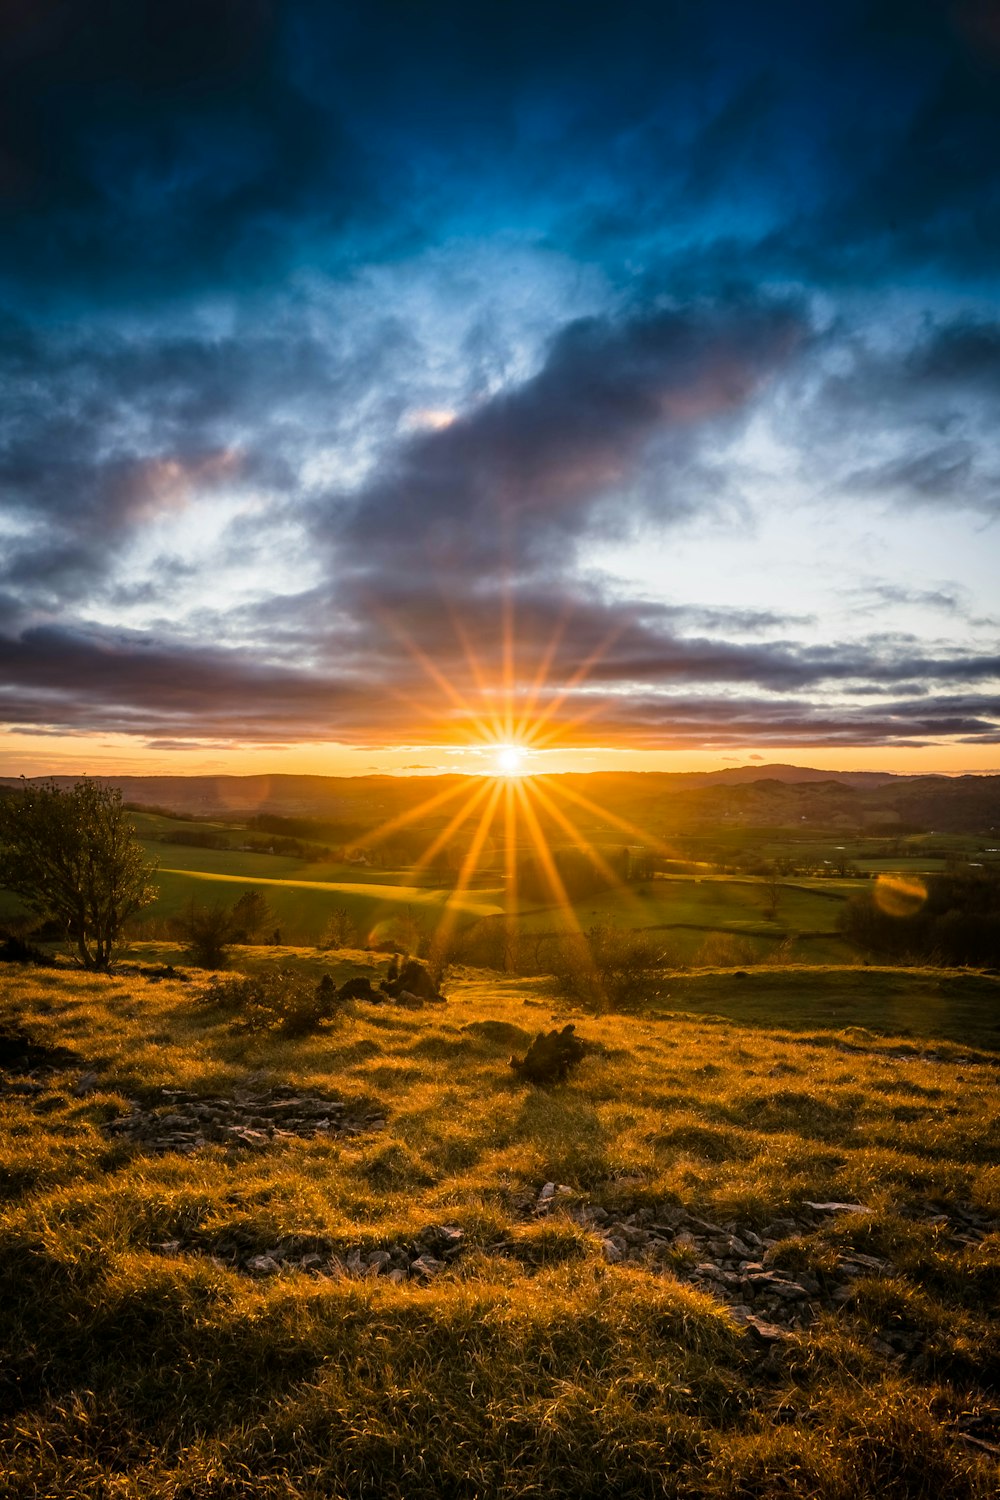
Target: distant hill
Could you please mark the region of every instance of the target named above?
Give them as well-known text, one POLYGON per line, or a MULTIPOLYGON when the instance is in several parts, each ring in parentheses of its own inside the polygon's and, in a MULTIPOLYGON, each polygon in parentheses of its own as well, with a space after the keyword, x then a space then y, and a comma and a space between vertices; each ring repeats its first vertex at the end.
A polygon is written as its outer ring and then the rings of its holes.
MULTIPOLYGON (((1000 829, 1000 776, 916 777, 877 772, 838 772, 778 764, 744 766, 704 773, 606 772, 566 774, 553 779, 612 815, 606 821, 595 812, 588 826, 602 828, 613 838, 615 815, 655 834, 726 826, 807 828, 928 830, 959 833, 993 833, 1000 829)), ((291 817, 333 820, 372 829, 473 778, 455 775, 435 777, 364 776, 347 778, 277 774, 250 776, 127 776, 97 778, 120 789, 126 802, 199 817, 240 819, 263 813, 291 817)), ((70 786, 78 777, 56 777, 57 785, 70 786)), ((0 786, 17 786, 15 778, 1 778, 0 786)))
POLYGON ((734 785, 764 781, 779 781, 785 783, 823 782, 835 781, 852 786, 875 786, 890 782, 909 779, 896 773, 858 771, 829 771, 778 763, 756 764, 708 772, 672 773, 688 786, 717 784, 734 785))

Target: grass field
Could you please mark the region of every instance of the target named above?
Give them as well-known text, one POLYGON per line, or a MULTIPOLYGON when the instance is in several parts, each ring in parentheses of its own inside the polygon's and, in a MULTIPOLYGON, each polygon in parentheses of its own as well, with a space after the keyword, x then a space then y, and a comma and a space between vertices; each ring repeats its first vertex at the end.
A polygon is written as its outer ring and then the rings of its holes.
MULTIPOLYGON (((983 1500, 998 1493, 1000 1446, 1000 1169, 1000 979, 971 972, 830 967, 675 974, 652 1012, 602 1017, 569 1012, 543 981, 459 971, 447 980, 448 1005, 417 1012, 357 1003, 311 1038, 239 1031, 232 1015, 199 1002, 207 975, 185 982, 13 968, 3 975, 1 1023, 55 1049, 47 1071, 0 1071, 0 1344, 0 1494, 11 1499, 220 1500, 236 1497, 656 1497, 983 1500), (354 1135, 271 1138, 161 1150, 110 1132, 135 1107, 167 1120, 182 1097, 233 1101, 279 1090, 340 1100, 384 1122, 354 1135), (517 1082, 505 1057, 538 1028, 573 1021, 591 1049, 566 1083, 545 1090, 517 1082), (768 1321, 747 1314, 743 1278, 800 1287, 768 1321), (755 1237, 764 1270, 719 1271, 741 1236, 755 1237)), ((279 964, 338 979, 385 962, 362 953, 244 950, 237 965, 279 964)), ((160 944, 137 954, 158 962, 180 954, 160 944)))
MULTIPOLYGON (((266 895, 284 940, 296 943, 318 943, 334 908, 344 909, 362 937, 385 935, 403 915, 429 935, 447 906, 453 909, 458 930, 479 918, 503 913, 506 897, 502 876, 496 870, 479 873, 460 896, 454 897, 454 878, 426 871, 389 870, 343 863, 318 863, 232 848, 220 850, 147 842, 146 853, 158 862, 159 899, 143 914, 146 924, 161 924, 181 914, 190 902, 231 904, 244 888, 257 887, 266 895)), ((771 916, 768 882, 759 878, 706 875, 656 877, 577 901, 570 912, 552 904, 527 903, 519 913, 519 925, 525 934, 561 933, 601 923, 659 931, 669 938, 672 957, 685 962, 712 959, 705 942, 714 935, 742 939, 746 961, 764 960, 779 943, 790 941, 794 958, 807 962, 850 961, 851 951, 837 936, 837 918, 843 902, 865 881, 798 877, 780 881, 776 914, 771 916)))

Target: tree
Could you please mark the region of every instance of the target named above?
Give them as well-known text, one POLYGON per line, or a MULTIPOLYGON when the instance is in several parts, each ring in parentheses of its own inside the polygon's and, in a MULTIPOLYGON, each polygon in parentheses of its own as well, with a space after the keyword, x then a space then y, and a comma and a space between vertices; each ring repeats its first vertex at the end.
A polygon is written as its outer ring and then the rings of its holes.
POLYGON ((332 908, 323 934, 320 946, 324 949, 340 949, 355 945, 358 937, 357 926, 347 908, 340 906, 332 908))
POLYGON ((231 913, 232 941, 241 943, 252 944, 256 943, 262 930, 273 928, 275 915, 264 893, 258 888, 251 888, 244 891, 234 904, 231 913))
POLYGON ((36 785, 24 783, 19 793, 0 802, 0 885, 19 895, 32 911, 61 923, 86 969, 107 969, 128 918, 155 899, 158 891, 150 879, 155 869, 144 856, 118 790, 85 779, 66 791, 53 782, 36 785))

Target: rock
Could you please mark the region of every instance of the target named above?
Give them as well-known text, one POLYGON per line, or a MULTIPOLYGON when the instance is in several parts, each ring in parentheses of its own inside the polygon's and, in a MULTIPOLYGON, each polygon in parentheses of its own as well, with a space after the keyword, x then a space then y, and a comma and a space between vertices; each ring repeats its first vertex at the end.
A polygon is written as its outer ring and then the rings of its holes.
POLYGON ((415 1009, 425 1003, 444 1003, 445 997, 440 993, 425 964, 416 959, 410 958, 394 973, 391 966, 388 977, 381 984, 381 992, 398 1003, 415 1009))
POLYGON ((602 1242, 602 1251, 605 1261, 611 1264, 621 1263, 625 1259, 624 1251, 610 1239, 607 1239, 602 1242))
POLYGON ((340 1003, 351 1001, 364 1001, 378 1003, 382 1000, 383 996, 374 986, 370 978, 363 976, 356 976, 347 980, 336 990, 335 1000, 340 1003))
POLYGON ((424 1007, 425 1000, 411 991, 399 989, 394 996, 396 1004, 403 1008, 416 1009, 424 1007))
POLYGON ((802 1237, 802 1226, 794 1220, 786 1218, 781 1218, 773 1221, 761 1231, 762 1239, 774 1242, 785 1239, 802 1237))
POLYGON ((279 1268, 277 1261, 271 1255, 258 1255, 251 1258, 247 1263, 246 1269, 253 1274, 262 1275, 271 1275, 276 1273, 279 1268))
POLYGON ((431 1279, 445 1268, 445 1263, 429 1255, 425 1254, 412 1261, 409 1268, 411 1275, 427 1279, 431 1279))
POLYGON ((871 1214, 873 1210, 861 1204, 838 1202, 813 1202, 806 1199, 805 1206, 815 1212, 834 1214, 846 1213, 851 1214, 871 1214))
POLYGON ((98 1086, 99 1076, 95 1071, 88 1071, 83 1074, 72 1090, 74 1097, 81 1098, 92 1092, 98 1086))
POLYGON ((556 1184, 553 1182, 546 1182, 543 1186, 539 1194, 539 1201, 551 1199, 554 1197, 556 1190, 556 1184))
POLYGON ((786 1329, 750 1313, 744 1320, 744 1325, 751 1334, 761 1343, 765 1345, 775 1344, 787 1340, 790 1336, 786 1329))
POLYGON ((575 1026, 571 1022, 560 1031, 553 1030, 546 1034, 540 1031, 522 1059, 512 1056, 509 1060, 510 1068, 526 1081, 538 1084, 554 1083, 564 1080, 570 1069, 581 1061, 586 1050, 583 1042, 575 1036, 575 1026))
POLYGON ((422 1252, 432 1252, 450 1259, 459 1253, 464 1243, 465 1231, 460 1226, 453 1224, 433 1225, 421 1233, 417 1249, 422 1252))

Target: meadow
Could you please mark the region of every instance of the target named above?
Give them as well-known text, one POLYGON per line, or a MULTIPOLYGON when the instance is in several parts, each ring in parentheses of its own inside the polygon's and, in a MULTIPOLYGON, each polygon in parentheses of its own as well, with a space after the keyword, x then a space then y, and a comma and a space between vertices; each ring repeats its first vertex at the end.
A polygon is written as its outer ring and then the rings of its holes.
MULTIPOLYGON (((135 971, 105 976, 8 965, 2 988, 0 1287, 0 1495, 192 1500, 228 1497, 636 1496, 987 1499, 1000 1482, 1000 1362, 999 977, 974 971, 823 965, 667 972, 659 996, 620 1015, 573 1009, 548 980, 453 968, 444 979, 447 1004, 416 1010, 353 1001, 310 1037, 243 1028, 204 972, 162 972, 183 953, 165 943, 134 946, 135 971), (538 1029, 574 1024, 588 1051, 564 1083, 545 1088, 520 1082, 506 1062, 538 1029)), ((235 950, 233 972, 280 966, 310 979, 382 973, 382 955, 285 948, 235 950)))
MULTIPOLYGON (((143 914, 140 931, 163 937, 191 903, 231 905, 246 888, 258 888, 266 897, 283 942, 313 945, 321 941, 333 911, 340 910, 362 941, 426 944, 448 909, 456 932, 505 912, 507 896, 503 872, 494 864, 476 872, 460 895, 455 893, 456 871, 350 862, 335 858, 259 852, 240 846, 245 834, 241 826, 219 822, 189 821, 143 812, 135 815, 146 853, 157 864, 158 901, 143 914), (215 835, 230 847, 213 848, 163 841, 164 836, 200 838, 215 835)), ((604 924, 655 933, 676 963, 758 962, 776 954, 809 963, 850 962, 853 952, 838 936, 837 919, 844 900, 867 884, 866 877, 783 877, 776 889, 762 876, 718 873, 712 863, 693 861, 687 874, 662 874, 583 897, 566 907, 553 900, 520 902, 517 917, 519 930, 528 938, 529 968, 538 968, 545 953, 538 940, 604 924)), ((795 851, 821 867, 825 855, 841 858, 834 845, 815 841, 795 851)), ((934 853, 895 859, 894 865, 933 870, 944 862, 934 853)), ((746 835, 724 853, 732 856, 748 843, 746 835)))

